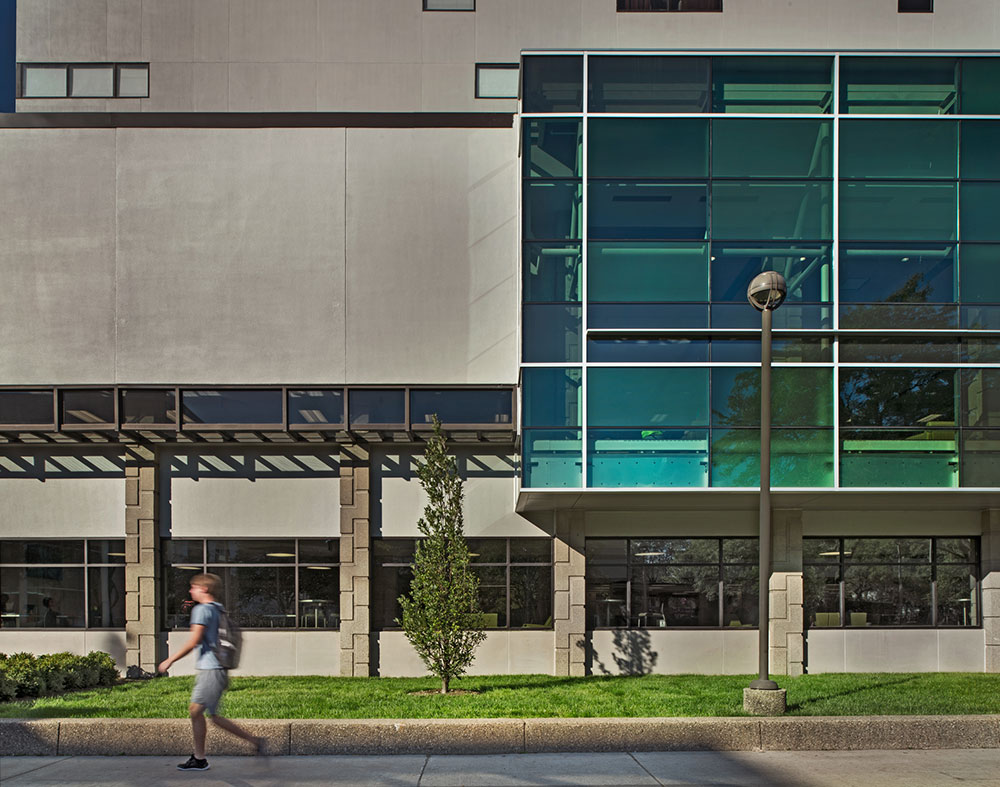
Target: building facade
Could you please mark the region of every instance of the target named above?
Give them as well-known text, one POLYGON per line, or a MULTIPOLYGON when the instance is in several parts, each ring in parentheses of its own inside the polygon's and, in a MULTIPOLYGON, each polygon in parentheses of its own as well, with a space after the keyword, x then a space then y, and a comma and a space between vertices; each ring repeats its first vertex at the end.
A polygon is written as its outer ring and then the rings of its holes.
POLYGON ((16 3, 16 41, 4 67, 15 74, 14 112, 0 115, 3 211, 0 371, 0 652, 109 649, 121 664, 151 670, 187 627, 187 580, 195 570, 219 573, 246 634, 244 674, 416 675, 425 671, 396 624, 424 502, 414 470, 435 414, 441 418, 467 484, 465 516, 488 634, 472 670, 481 673, 754 673, 757 661, 760 326, 745 287, 763 269, 784 274, 790 296, 775 313, 772 481, 771 670, 778 674, 848 671, 1000 671, 1000 227, 1000 8, 988 1, 647 0, 26 0, 16 3))

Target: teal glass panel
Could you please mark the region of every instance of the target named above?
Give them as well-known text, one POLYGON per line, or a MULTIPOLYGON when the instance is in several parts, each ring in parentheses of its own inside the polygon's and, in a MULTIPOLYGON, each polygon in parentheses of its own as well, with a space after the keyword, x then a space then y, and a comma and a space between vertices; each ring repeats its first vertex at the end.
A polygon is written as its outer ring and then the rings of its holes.
POLYGON ((840 66, 841 112, 852 114, 954 114, 956 110, 958 60, 952 57, 849 57, 841 57, 840 66))
POLYGON ((709 76, 710 57, 686 57, 595 55, 589 58, 589 111, 594 112, 623 112, 688 113, 708 111, 710 92, 709 76))
POLYGON ((1000 303, 1000 245, 985 245, 962 243, 959 250, 960 272, 960 295, 962 303, 1000 303))
POLYGON ((641 181, 600 181, 591 180, 589 184, 588 235, 595 239, 672 240, 697 240, 706 238, 708 217, 706 185, 702 184, 681 184, 641 181))
POLYGON ((709 370, 705 368, 629 368, 603 367, 589 369, 588 386, 588 424, 592 427, 641 427, 660 428, 708 425, 708 392, 709 370))
POLYGON ((961 191, 960 197, 962 209, 960 219, 960 236, 963 241, 1000 241, 1000 182, 963 182, 960 187, 961 191))
POLYGON ((795 113, 818 114, 831 112, 833 90, 832 73, 833 57, 811 56, 718 56, 713 59, 713 111, 733 113, 795 113))
POLYGON ((579 427, 581 423, 581 370, 577 368, 551 368, 529 367, 522 369, 522 393, 523 423, 524 427, 579 427))
POLYGON ((841 487, 958 487, 958 456, 955 432, 946 430, 841 430, 841 487))
POLYGON ((707 304, 685 303, 637 303, 589 303, 588 308, 588 329, 610 328, 617 329, 637 329, 700 328, 709 327, 709 309, 707 304))
POLYGON ((523 122, 523 164, 525 177, 546 178, 579 177, 582 173, 582 120, 570 118, 526 119, 523 122))
POLYGON ((525 244, 523 255, 523 290, 522 297, 525 302, 579 302, 581 296, 580 291, 582 265, 581 244, 535 243, 525 244))
POLYGON ((712 183, 712 237, 719 240, 817 240, 832 238, 832 190, 830 182, 717 182, 712 183))
POLYGON ((841 363, 959 363, 961 358, 961 341, 956 337, 867 336, 863 338, 841 337, 839 345, 839 359, 841 363))
POLYGON ((922 241, 944 241, 955 240, 957 236, 957 190, 954 183, 917 182, 904 183, 892 182, 844 182, 840 189, 840 234, 845 240, 922 241))
MULTIPOLYGON (((777 367, 772 369, 771 409, 773 426, 832 426, 832 369, 822 367, 777 367)), ((760 423, 760 368, 741 369, 736 366, 712 369, 711 388, 712 424, 722 426, 754 426, 760 423)))
POLYGON ((795 302, 810 302, 825 303, 831 301, 831 261, 829 245, 739 244, 713 243, 711 251, 711 298, 713 302, 728 302, 749 305, 746 300, 746 289, 753 277, 764 271, 775 270, 784 276, 788 290, 785 307, 795 302))
MULTIPOLYGON (((775 487, 829 487, 833 485, 834 450, 833 431, 829 429, 778 429, 771 429, 771 485, 775 487)), ((711 486, 716 487, 758 487, 760 480, 760 430, 755 428, 742 429, 712 429, 711 486)))
POLYGON ((588 123, 588 173, 590 177, 631 178, 706 178, 708 174, 708 120, 697 118, 591 118, 588 123))
POLYGON ((579 362, 581 358, 580 332, 582 311, 580 306, 566 306, 559 304, 524 304, 523 309, 523 341, 522 358, 525 363, 570 362, 579 362))
POLYGON ((577 430, 525 429, 523 433, 523 454, 522 459, 523 475, 522 486, 530 488, 573 487, 582 487, 582 433, 577 430))
POLYGON ((588 430, 588 487, 705 487, 708 483, 708 431, 704 430, 655 429, 651 430, 588 430))
POLYGON ((581 237, 581 212, 582 194, 579 182, 571 181, 537 182, 530 181, 525 183, 523 191, 524 240, 575 240, 581 237))
POLYGON ((906 427, 926 427, 955 426, 957 421, 956 370, 947 369, 890 367, 882 368, 840 369, 840 423, 845 426, 906 427))
POLYGON ((522 63, 522 107, 524 113, 582 112, 583 82, 583 56, 543 55, 524 56, 522 63))
POLYGON ((1000 478, 1000 430, 966 430, 961 433, 963 449, 960 472, 961 487, 996 487, 1000 478))
POLYGON ((1000 180, 1000 121, 986 120, 962 120, 961 125, 961 156, 960 169, 962 178, 1000 180))
POLYGON ((962 114, 972 115, 977 114, 1000 114, 1000 58, 992 57, 966 57, 961 59, 961 79, 960 110, 962 114))
POLYGON ((706 243, 596 242, 588 244, 588 297, 591 302, 689 302, 706 301, 708 292, 708 247, 706 243))
POLYGON ((870 120, 850 119, 841 122, 839 147, 840 155, 839 174, 841 178, 875 179, 884 178, 903 178, 926 179, 956 177, 958 157, 958 123, 921 120, 870 120))
POLYGON ((741 178, 774 177, 797 178, 829 178, 832 172, 832 122, 828 120, 793 118, 728 118, 712 120, 712 177, 741 178))
POLYGON ((670 338, 652 337, 648 338, 596 337, 590 336, 587 345, 587 360, 592 363, 602 362, 619 363, 686 363, 707 362, 709 358, 709 340, 705 338, 670 338))
MULTIPOLYGON (((1000 427, 1000 369, 962 369, 960 373, 962 425, 979 428, 1000 427)), ((1000 484, 1000 476, 996 479, 1000 484)))

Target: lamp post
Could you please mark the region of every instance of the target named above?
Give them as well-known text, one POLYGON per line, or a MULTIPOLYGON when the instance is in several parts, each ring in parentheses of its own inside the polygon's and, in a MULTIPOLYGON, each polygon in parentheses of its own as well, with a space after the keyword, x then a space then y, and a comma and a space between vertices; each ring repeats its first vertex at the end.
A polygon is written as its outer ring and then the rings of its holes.
POLYGON ((761 381, 760 385, 761 407, 759 523, 759 592, 758 649, 759 675, 744 692, 744 710, 759 715, 772 715, 785 712, 785 694, 769 676, 769 579, 771 571, 770 441, 771 421, 771 313, 781 305, 787 293, 786 281, 776 271, 766 271, 755 276, 748 286, 747 295, 749 302, 761 312, 761 381))

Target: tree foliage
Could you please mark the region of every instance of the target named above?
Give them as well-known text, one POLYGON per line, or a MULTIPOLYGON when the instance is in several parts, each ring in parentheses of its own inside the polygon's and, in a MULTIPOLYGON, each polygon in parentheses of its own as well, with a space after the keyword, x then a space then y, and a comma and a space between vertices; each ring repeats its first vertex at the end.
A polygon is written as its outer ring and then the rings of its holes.
POLYGON ((430 671, 442 680, 441 693, 447 693, 452 679, 463 674, 472 662, 475 650, 485 637, 478 612, 478 579, 470 567, 471 556, 463 533, 463 483, 458 474, 456 459, 446 453, 446 445, 439 421, 435 416, 434 435, 427 445, 424 462, 418 463, 418 478, 429 500, 417 525, 424 538, 417 542, 410 593, 399 598, 402 610, 401 624, 407 637, 430 671))

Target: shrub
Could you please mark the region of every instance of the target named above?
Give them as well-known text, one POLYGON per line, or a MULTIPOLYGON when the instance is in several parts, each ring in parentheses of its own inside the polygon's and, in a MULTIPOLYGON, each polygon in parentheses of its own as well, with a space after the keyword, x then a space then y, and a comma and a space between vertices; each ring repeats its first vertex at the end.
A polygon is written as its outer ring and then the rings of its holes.
POLYGON ((5 663, 5 670, 9 678, 15 682, 16 688, 16 696, 20 697, 29 696, 36 696, 47 689, 44 678, 37 668, 37 659, 31 654, 22 652, 9 655, 5 663))
POLYGON ((0 701, 6 701, 12 699, 16 696, 17 686, 16 681, 7 674, 6 656, 0 662, 0 701))
POLYGON ((45 655, 38 657, 28 653, 18 653, 7 656, 0 653, 0 702, 19 697, 34 697, 47 691, 56 692, 68 689, 113 685, 119 675, 111 656, 106 652, 94 651, 83 657, 66 652, 45 655))
POLYGON ((45 687, 46 692, 60 692, 66 687, 67 667, 64 661, 59 658, 62 654, 50 654, 35 658, 35 669, 45 687))
POLYGON ((92 651, 81 659, 86 666, 96 670, 97 675, 92 685, 110 686, 114 684, 119 677, 119 673, 112 658, 108 653, 100 651, 92 651))

